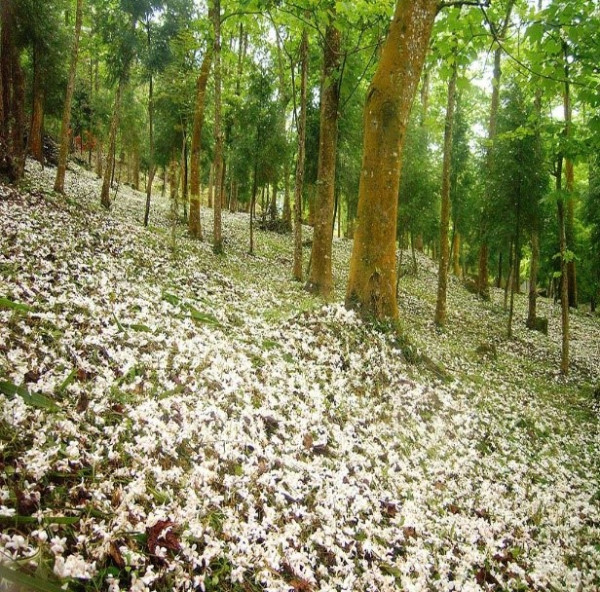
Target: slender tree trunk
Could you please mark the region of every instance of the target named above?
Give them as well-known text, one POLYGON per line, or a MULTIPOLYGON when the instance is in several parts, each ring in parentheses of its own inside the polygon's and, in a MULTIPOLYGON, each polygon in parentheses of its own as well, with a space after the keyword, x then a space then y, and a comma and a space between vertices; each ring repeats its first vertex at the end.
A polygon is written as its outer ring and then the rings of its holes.
POLYGON ((104 208, 109 209, 111 205, 110 194, 111 181, 115 162, 116 141, 121 103, 125 82, 123 77, 119 81, 115 98, 109 133, 107 160, 105 167, 101 192, 101 203, 104 208))
POLYGON ((447 286, 449 262, 449 226, 451 206, 450 200, 451 182, 452 139, 456 97, 456 84, 458 73, 456 61, 456 50, 453 54, 454 58, 451 76, 448 84, 447 99, 447 108, 445 122, 442 179, 440 231, 440 257, 438 271, 438 286, 435 319, 436 326, 445 326, 447 313, 447 286))
POLYGON ((196 96, 191 145, 190 180, 190 197, 189 230, 193 238, 202 239, 202 232, 200 214, 200 158, 201 136, 204 119, 205 102, 206 90, 209 77, 213 53, 212 48, 207 48, 202 63, 196 85, 196 96))
POLYGON ((459 232, 455 230, 453 236, 453 273, 456 277, 460 277, 461 273, 460 259, 461 251, 461 237, 459 232))
MULTIPOLYGON (((567 247, 574 250, 574 237, 575 233, 574 228, 574 164, 572 158, 565 158, 564 166, 565 170, 565 189, 568 195, 566 206, 566 221, 565 219, 567 247)), ((568 142, 572 136, 572 109, 569 77, 570 73, 569 58, 570 60, 569 49, 567 43, 563 41, 564 67, 565 77, 563 99, 563 105, 565 125, 564 135, 568 142)), ((574 308, 578 307, 577 288, 576 263, 574 258, 569 258, 567 265, 569 306, 574 308)))
MULTIPOLYGON (((147 227, 149 223, 150 210, 153 184, 156 171, 155 157, 154 134, 154 82, 152 70, 150 68, 149 77, 148 100, 149 136, 149 166, 148 179, 146 187, 146 199, 144 217, 144 227, 147 227)), ((147 46, 150 53, 152 43, 150 21, 146 20, 147 46)))
POLYGON ((537 310, 537 288, 540 256, 539 235, 537 216, 531 234, 531 250, 532 248, 529 282, 528 309, 528 314, 526 326, 531 329, 536 328, 537 310))
POLYGON ((214 164, 211 164, 210 167, 209 178, 208 193, 207 204, 209 208, 213 207, 214 184, 214 164))
POLYGON ((324 46, 324 62, 321 91, 320 129, 317 186, 316 212, 311 257, 312 263, 306 289, 327 298, 332 297, 333 287, 332 250, 334 203, 335 173, 337 148, 339 105, 339 77, 341 36, 333 21, 327 28, 324 46))
POLYGON ((557 208, 559 235, 561 280, 560 285, 561 311, 562 340, 561 363, 560 369, 562 374, 566 376, 569 372, 569 312, 568 289, 567 249, 565 209, 564 199, 561 195, 562 187, 562 178, 563 156, 559 155, 558 159, 556 179, 556 186, 559 197, 557 203, 557 208))
MULTIPOLYGON (((483 215, 480 229, 481 239, 479 253, 478 288, 479 296, 485 300, 489 300, 490 296, 488 279, 489 275, 488 214, 489 206, 492 202, 491 186, 488 182, 485 190, 483 215)), ((488 134, 488 147, 486 157, 486 170, 490 173, 493 167, 494 148, 493 143, 496 137, 497 115, 500 102, 500 87, 502 70, 501 69, 502 48, 498 45, 494 54, 494 65, 488 134)), ((501 40, 506 34, 515 0, 509 0, 506 10, 506 14, 498 35, 501 40)))
POLYGON ((44 109, 44 87, 42 79, 42 67, 39 44, 34 42, 33 53, 33 70, 32 107, 29 134, 29 152, 33 158, 42 164, 44 159, 43 148, 43 131, 44 109))
POLYGON ((380 60, 368 93, 364 113, 364 141, 358 205, 358 224, 355 234, 345 305, 357 309, 365 316, 398 318, 398 310, 395 289, 396 281, 396 245, 397 206, 401 163, 407 123, 421 73, 438 4, 436 0, 398 0, 387 38, 382 50, 380 60))
POLYGON ((223 138, 221 116, 221 26, 221 21, 220 0, 213 0, 214 52, 214 70, 215 98, 214 121, 215 145, 215 175, 214 224, 213 249, 215 253, 223 253, 223 246, 221 222, 222 200, 223 174, 224 169, 223 156, 223 138))
POLYGON ((294 249, 293 276, 296 281, 302 281, 303 277, 302 224, 302 196, 304 180, 305 166, 305 146, 306 140, 307 98, 308 64, 308 32, 305 27, 303 30, 300 51, 301 69, 300 114, 296 114, 298 137, 294 203, 294 249))
POLYGON ((82 24, 83 12, 83 0, 77 0, 75 27, 72 44, 69 74, 62 120, 59 158, 54 187, 54 191, 60 193, 64 193, 64 182, 67 164, 69 149, 69 135, 71 112, 71 107, 74 90, 78 57, 79 43, 82 24))

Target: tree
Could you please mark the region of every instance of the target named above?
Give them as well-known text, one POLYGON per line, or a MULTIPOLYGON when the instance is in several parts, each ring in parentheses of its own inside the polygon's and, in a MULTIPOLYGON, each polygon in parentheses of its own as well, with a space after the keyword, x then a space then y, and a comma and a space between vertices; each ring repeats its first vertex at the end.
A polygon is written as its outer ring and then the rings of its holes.
POLYGON ((64 183, 69 147, 69 133, 70 125, 72 100, 75 86, 75 80, 78 56, 80 35, 83 17, 83 0, 77 0, 76 11, 76 16, 71 53, 70 67, 61 127, 60 150, 56 178, 55 177, 54 191, 60 193, 64 193, 64 183))
MULTIPOLYGON (((318 173, 314 231, 311 258, 311 267, 306 289, 327 298, 331 297, 333 290, 332 249, 332 230, 334 211, 335 170, 338 132, 340 85, 341 36, 334 17, 327 27, 323 49, 324 56, 321 93, 318 173)), ((334 6, 330 10, 335 13, 334 6)))
POLYGON ((350 273, 346 295, 346 306, 360 310, 361 315, 371 315, 377 318, 398 317, 395 287, 395 248, 398 192, 400 177, 400 167, 407 123, 423 65, 438 4, 436 0, 398 0, 390 27, 373 80, 368 92, 364 113, 364 137, 361 180, 359 188, 358 221, 350 265, 350 273))
POLYGON ((301 74, 300 91, 300 114, 296 114, 298 142, 296 170, 296 180, 294 202, 294 245, 293 276, 295 280, 299 281, 303 280, 302 259, 302 198, 305 164, 305 156, 307 105, 308 59, 308 32, 306 28, 303 29, 300 51, 301 74))
POLYGON ((223 246, 221 222, 221 217, 222 203, 221 198, 223 178, 223 138, 221 116, 221 87, 222 83, 221 60, 221 15, 220 0, 213 0, 212 6, 213 14, 214 40, 214 73, 215 95, 214 124, 215 146, 214 164, 215 174, 214 225, 213 242, 213 250, 217 253, 223 253, 223 246))

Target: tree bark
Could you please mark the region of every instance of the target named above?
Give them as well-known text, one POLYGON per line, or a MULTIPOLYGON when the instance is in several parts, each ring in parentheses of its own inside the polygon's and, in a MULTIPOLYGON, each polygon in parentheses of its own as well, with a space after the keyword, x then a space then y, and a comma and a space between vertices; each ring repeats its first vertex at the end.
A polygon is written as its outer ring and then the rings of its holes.
MULTIPOLYGON (((478 295, 485 300, 489 300, 490 296, 489 287, 489 269, 488 220, 487 214, 488 206, 492 202, 491 186, 488 182, 485 189, 484 202, 484 211, 480 227, 481 239, 479 253, 478 286, 478 295)), ((494 64, 492 88, 492 93, 488 131, 488 147, 486 157, 486 169, 490 175, 493 167, 493 143, 496 137, 497 117, 500 100, 500 92, 502 47, 498 46, 494 54, 494 64)), ((497 34, 498 38, 503 38, 506 34, 515 0, 509 0, 507 5, 505 18, 497 34)))
POLYGON ((308 58, 308 32, 306 28, 303 29, 300 51, 301 69, 300 114, 296 116, 298 126, 296 174, 295 181, 294 210, 294 247, 293 276, 296 281, 302 281, 303 277, 302 224, 302 196, 304 180, 307 107, 308 58))
POLYGON ((537 288, 540 256, 539 233, 537 215, 531 234, 531 250, 532 250, 529 280, 528 313, 526 326, 531 329, 536 328, 537 310, 537 288))
POLYGON ((223 139, 221 115, 221 21, 220 0, 213 0, 214 52, 214 73, 215 95, 214 125, 215 141, 215 185, 213 249, 215 253, 223 253, 223 246, 221 221, 222 201, 223 173, 224 169, 223 156, 223 139))
POLYGON ((29 131, 29 152, 34 159, 43 164, 43 131, 44 109, 44 87, 42 79, 41 50, 38 43, 34 43, 33 52, 33 74, 32 97, 32 107, 29 131))
MULTIPOLYGON (((156 171, 154 137, 154 82, 152 69, 150 69, 149 74, 148 103, 149 133, 149 168, 148 179, 146 187, 146 199, 144 217, 144 227, 148 227, 149 220, 151 201, 153 183, 156 171)), ((147 44, 149 53, 151 49, 151 30, 149 18, 146 22, 147 44)))
POLYGON ((115 161, 116 141, 120 111, 122 96, 125 84, 124 78, 121 78, 118 84, 114 104, 109 133, 108 149, 101 192, 101 205, 107 209, 111 206, 110 194, 111 180, 115 161))
POLYGON ((327 28, 324 46, 324 63, 321 87, 320 128, 315 221, 311 258, 312 263, 306 289, 327 298, 332 297, 333 287, 332 252, 335 175, 338 129, 339 103, 340 94, 339 77, 341 34, 332 21, 327 28))
MULTIPOLYGON (((564 164, 565 170, 565 189, 567 193, 565 228, 568 248, 574 250, 574 198, 574 164, 572 159, 567 157, 564 164)), ((569 49, 567 43, 563 41, 564 67, 565 77, 563 99, 563 105, 565 125, 564 135, 568 143, 572 135, 572 110, 570 86, 569 78, 570 74, 569 57, 569 49)), ((570 307, 577 308, 578 304, 576 270, 576 263, 574 258, 569 258, 567 263, 568 285, 568 298, 570 307)))
POLYGON ((569 313, 568 290, 567 249, 565 210, 564 205, 564 197, 561 195, 562 191, 562 177, 563 157, 561 153, 558 158, 556 178, 556 187, 558 196, 557 209, 559 235, 560 255, 561 283, 560 284, 562 341, 561 356, 561 362, 560 369, 562 374, 566 376, 569 372, 569 313))
POLYGON ((64 185, 69 149, 69 134, 71 114, 71 107, 74 90, 79 48, 79 43, 81 31, 83 15, 83 0, 77 0, 75 26, 71 51, 69 74, 62 119, 59 158, 54 187, 54 191, 60 193, 64 193, 64 185))
POLYGON ((456 60, 456 52, 454 50, 451 76, 448 84, 447 99, 447 107, 445 121, 443 158, 442 177, 441 204, 440 231, 440 255, 438 271, 438 285, 435 318, 436 325, 444 326, 446 322, 447 285, 449 262, 449 226, 451 205, 450 201, 451 179, 452 140, 456 95, 456 86, 458 71, 456 60))
POLYGON ((212 60, 213 53, 212 48, 207 48, 201 66, 196 85, 196 95, 191 146, 190 179, 190 196, 189 229, 191 236, 198 239, 202 239, 202 232, 200 214, 200 159, 201 137, 204 120, 205 101, 206 91, 212 60))
POLYGON ((388 36, 381 53, 381 57, 367 96, 364 114, 364 135, 362 169, 359 188, 358 220, 350 266, 350 273, 346 296, 346 306, 360 310, 361 315, 397 318, 398 312, 395 289, 396 279, 396 251, 395 247, 400 170, 407 123, 423 65, 438 4, 436 0, 398 0, 388 36))

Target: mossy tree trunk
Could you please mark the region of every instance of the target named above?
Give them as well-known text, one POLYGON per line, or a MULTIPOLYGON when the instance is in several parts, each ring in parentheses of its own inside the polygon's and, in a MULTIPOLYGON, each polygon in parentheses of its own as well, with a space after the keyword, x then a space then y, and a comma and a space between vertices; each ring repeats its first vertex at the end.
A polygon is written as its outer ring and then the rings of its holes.
POLYGON ((297 138, 298 148, 296 168, 294 206, 294 247, 293 276, 295 280, 302 281, 303 277, 303 272, 302 265, 303 261, 302 240, 302 196, 304 183, 307 104, 308 62, 308 32, 305 27, 302 34, 302 40, 300 49, 301 71, 300 104, 300 113, 296 116, 298 136, 297 138))
POLYGON ((213 240, 213 249, 215 253, 223 253, 223 247, 221 219, 224 179, 223 144, 223 137, 221 115, 221 86, 222 82, 221 77, 221 19, 220 0, 213 0, 213 7, 214 47, 213 51, 214 55, 214 72, 215 98, 214 121, 215 147, 214 161, 215 163, 215 186, 213 240))
POLYGON ((368 93, 364 113, 364 133, 363 154, 359 193, 357 223, 350 266, 350 273, 346 296, 346 305, 359 310, 361 314, 378 318, 397 318, 398 312, 395 288, 396 282, 396 238, 397 208, 401 161, 407 123, 421 73, 438 4, 437 0, 398 0, 387 38, 382 50, 380 60, 368 93))
POLYGON ((110 192, 111 182, 115 160, 116 144, 118 126, 122 96, 125 84, 125 80, 123 76, 119 81, 115 97, 109 132, 108 147, 101 191, 101 205, 107 209, 111 207, 110 192))
POLYGON ((40 44, 36 42, 33 47, 33 74, 32 97, 32 107, 29 131, 29 152, 34 159, 43 164, 43 132, 44 110, 44 91, 41 50, 40 44))
POLYGON ((441 204, 440 231, 440 256, 438 270, 438 285, 435 316, 435 323, 439 326, 444 326, 446 322, 447 310, 447 291, 449 260, 449 227, 451 205, 450 201, 451 179, 452 143, 453 128, 456 98, 456 85, 458 74, 456 59, 456 52, 452 52, 454 59, 450 79, 448 83, 447 100, 447 107, 445 120, 442 177, 441 204))
POLYGON ((202 239, 202 232, 200 214, 200 159, 201 137, 202 129, 204 121, 205 101, 206 91, 212 60, 213 50, 208 48, 204 56, 196 84, 196 94, 193 127, 191 142, 190 179, 190 199, 189 222, 189 229, 191 236, 198 239, 202 239))
MULTIPOLYGON (((492 191, 491 186, 488 182, 485 189, 483 215, 480 224, 480 241, 478 275, 478 295, 485 300, 489 300, 490 296, 489 285, 489 235, 488 213, 492 198, 492 191)), ((502 49, 499 44, 494 53, 494 63, 490 112, 488 128, 488 147, 486 157, 486 169, 490 175, 493 168, 493 157, 494 153, 493 143, 496 136, 497 118, 500 101, 500 87, 502 71, 501 67, 502 49)), ((493 31, 494 35, 501 40, 505 36, 510 22, 510 18, 515 0, 509 0, 506 9, 506 14, 501 26, 499 32, 493 31)))
POLYGON ((340 88, 339 79, 341 35, 335 23, 331 22, 327 28, 324 44, 324 64, 321 88, 320 128, 316 202, 315 200, 315 220, 311 258, 311 267, 306 289, 325 298, 331 298, 333 291, 332 249, 335 190, 335 176, 338 130, 340 88))
POLYGON ((71 114, 71 107, 74 91, 79 49, 79 43, 81 31, 83 14, 83 0, 77 0, 75 26, 71 51, 70 66, 61 126, 60 148, 58 164, 54 187, 54 191, 60 193, 64 193, 64 184, 69 148, 69 134, 71 114))

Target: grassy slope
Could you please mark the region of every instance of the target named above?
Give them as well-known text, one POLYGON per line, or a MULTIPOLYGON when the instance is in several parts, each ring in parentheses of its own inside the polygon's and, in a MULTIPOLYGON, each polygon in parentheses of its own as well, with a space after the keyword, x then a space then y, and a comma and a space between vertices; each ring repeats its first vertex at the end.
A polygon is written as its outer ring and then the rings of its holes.
MULTIPOLYGON (((72 589, 188 590, 191 585, 216 590, 486 590, 596 590, 600 585, 599 436, 592 392, 599 379, 600 328, 597 319, 579 312, 573 315, 573 374, 567 381, 559 376, 559 313, 551 303, 541 302, 541 313, 551 318, 549 338, 523 329, 526 299, 518 296, 515 338, 506 340, 500 292, 484 305, 455 282, 450 284, 448 328, 441 333, 434 325, 436 265, 421 256, 419 275, 401 281, 402 336, 389 328, 366 326, 336 303, 326 308, 289 280, 292 252, 288 237, 259 232, 256 258, 247 255, 247 216, 225 214, 226 256, 214 257, 208 244, 189 241, 180 227, 173 254, 166 203, 157 201, 150 231, 139 228, 144 196, 123 188, 110 215, 97 208, 98 181, 80 169, 68 178, 69 203, 47 193, 53 173, 29 169, 29 187, 19 194, 1 186, 0 309, 0 379, 8 396, 0 395, 0 521, 0 562, 15 560, 22 571, 51 582, 67 578, 72 589), (9 393, 12 384, 42 396, 29 401, 9 393), (494 356, 476 353, 481 344, 493 345, 494 356)), ((342 295, 351 244, 335 240, 336 293, 342 295)), ((203 211, 203 220, 210 236, 210 211, 203 211)))

